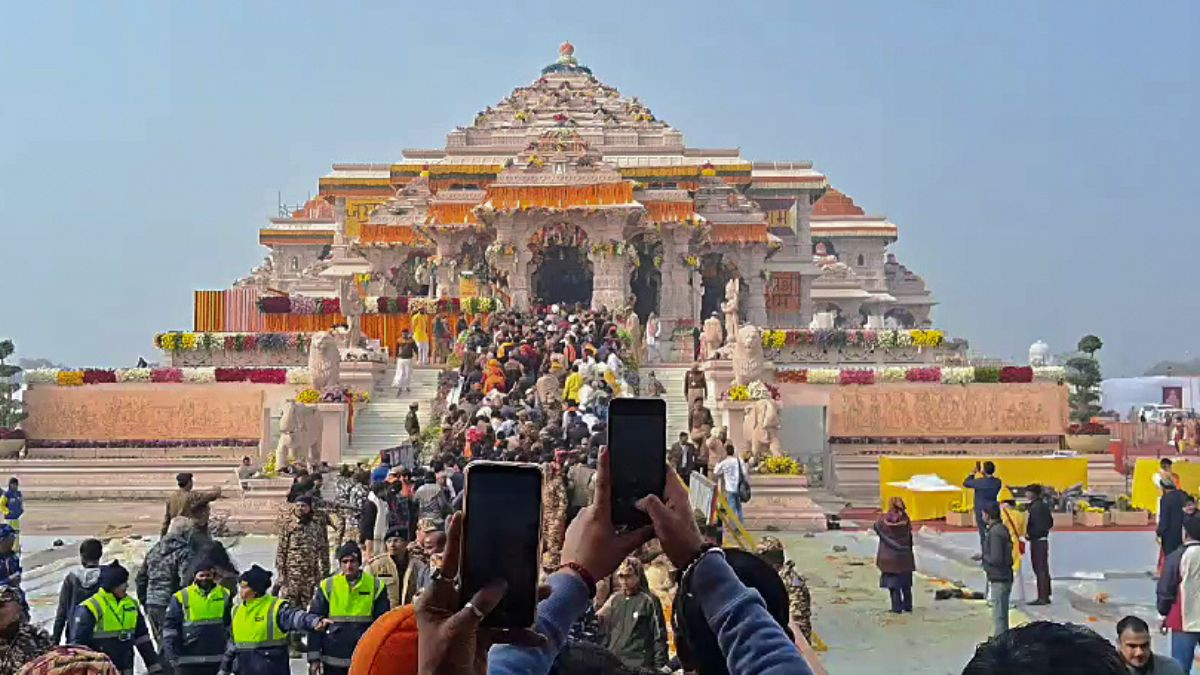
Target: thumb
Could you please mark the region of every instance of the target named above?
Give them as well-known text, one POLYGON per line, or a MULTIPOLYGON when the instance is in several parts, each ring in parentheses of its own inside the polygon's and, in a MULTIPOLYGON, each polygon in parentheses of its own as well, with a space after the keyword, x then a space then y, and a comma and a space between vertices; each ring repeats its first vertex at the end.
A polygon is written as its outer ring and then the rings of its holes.
POLYGON ((648 495, 637 502, 636 507, 646 513, 656 525, 666 521, 670 517, 670 512, 666 505, 655 495, 648 495))

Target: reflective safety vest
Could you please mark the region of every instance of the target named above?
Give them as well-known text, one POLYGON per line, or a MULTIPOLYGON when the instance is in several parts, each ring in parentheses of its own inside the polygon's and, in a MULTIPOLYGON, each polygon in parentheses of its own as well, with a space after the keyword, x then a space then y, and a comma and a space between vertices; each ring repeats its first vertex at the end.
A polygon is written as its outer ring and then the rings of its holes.
POLYGON ((119 599, 106 590, 100 589, 93 596, 82 602, 81 606, 86 607, 91 613, 96 621, 96 626, 93 635, 93 639, 115 639, 123 641, 131 641, 139 616, 139 606, 136 600, 127 596, 119 599))
POLYGON ((250 650, 263 647, 282 646, 286 644, 287 633, 280 628, 278 616, 284 601, 269 595, 264 595, 238 607, 232 618, 232 637, 237 650, 250 650))
POLYGON ((373 610, 374 602, 385 589, 383 583, 369 573, 363 572, 353 588, 343 573, 324 579, 319 588, 329 603, 329 619, 335 622, 352 623, 358 622, 369 623, 373 621, 373 610))
POLYGON ((223 623, 225 609, 229 596, 229 590, 219 584, 206 594, 198 585, 193 584, 177 592, 174 597, 180 602, 183 612, 183 623, 184 627, 219 624, 223 623))

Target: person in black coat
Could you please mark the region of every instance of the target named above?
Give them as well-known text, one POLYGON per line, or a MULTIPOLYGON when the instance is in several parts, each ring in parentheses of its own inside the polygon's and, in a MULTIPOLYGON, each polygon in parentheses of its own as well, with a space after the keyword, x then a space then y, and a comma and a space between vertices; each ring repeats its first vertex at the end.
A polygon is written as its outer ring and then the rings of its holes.
POLYGON ((1051 581, 1048 560, 1048 536, 1054 524, 1050 506, 1044 497, 1042 486, 1035 484, 1028 487, 1029 503, 1027 529, 1027 536, 1030 546, 1030 554, 1037 587, 1037 598, 1028 604, 1032 605, 1050 605, 1051 581))
POLYGON ((1184 505, 1187 499, 1187 494, 1179 490, 1172 484, 1163 483, 1164 492, 1160 499, 1158 519, 1158 525, 1156 531, 1164 556, 1168 555, 1183 545, 1183 537, 1184 505))

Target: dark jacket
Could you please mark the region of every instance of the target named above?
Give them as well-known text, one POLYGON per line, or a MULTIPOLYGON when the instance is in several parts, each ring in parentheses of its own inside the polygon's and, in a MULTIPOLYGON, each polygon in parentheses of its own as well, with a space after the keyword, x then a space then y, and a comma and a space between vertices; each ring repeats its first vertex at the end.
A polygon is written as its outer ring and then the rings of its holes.
MULTIPOLYGON (((375 587, 369 591, 375 593, 372 609, 371 620, 362 622, 337 621, 324 632, 309 631, 307 641, 307 659, 309 663, 322 662, 328 668, 349 668, 351 657, 358 642, 374 621, 390 610, 390 604, 387 591, 379 579, 372 577, 375 587)), ((330 617, 330 602, 326 590, 332 582, 333 577, 328 577, 318 587, 310 604, 309 612, 322 617, 330 617)))
POLYGON ((165 608, 169 605, 172 595, 185 585, 186 574, 192 557, 192 551, 189 539, 186 535, 169 535, 155 544, 147 554, 144 564, 140 566, 136 576, 136 584, 138 599, 145 605, 165 608))
POLYGON ((1053 519, 1050 507, 1045 499, 1038 499, 1031 502, 1028 509, 1027 534, 1028 541, 1032 541, 1046 538, 1053 527, 1053 519))
MULTIPOLYGON (((238 650, 230 636, 227 643, 224 658, 221 664, 220 672, 242 675, 291 675, 288 647, 284 646, 259 647, 254 649, 238 650)), ((292 607, 285 602, 278 612, 279 626, 286 632, 296 632, 313 630, 322 617, 292 607)))
POLYGON ((876 562, 880 572, 888 574, 899 574, 915 572, 915 563, 911 522, 906 515, 902 519, 889 521, 889 514, 885 514, 876 521, 874 529, 879 538, 876 562))
POLYGON ((1183 525, 1184 517, 1183 506, 1187 496, 1184 492, 1175 489, 1165 490, 1160 500, 1158 522, 1156 533, 1162 543, 1163 553, 1168 554, 1179 548, 1183 543, 1183 525))
POLYGON ((120 673, 132 675, 134 668, 134 648, 139 652, 149 674, 161 672, 161 667, 150 636, 144 613, 139 610, 136 624, 133 633, 123 637, 99 638, 94 637, 97 626, 97 619, 87 607, 81 605, 75 608, 70 641, 106 654, 120 673))
POLYGON ((52 637, 55 645, 59 644, 76 607, 85 600, 91 597, 99 588, 99 576, 100 570, 98 564, 88 567, 82 567, 70 571, 64 579, 61 586, 57 610, 53 626, 52 637))
POLYGON ((982 556, 983 568, 989 582, 1006 582, 1011 583, 1013 579, 1012 541, 1008 529, 998 520, 989 525, 985 535, 982 556))
POLYGON ((222 622, 196 625, 185 625, 184 610, 179 598, 180 593, 176 593, 171 599, 166 611, 164 625, 162 631, 162 646, 164 659, 172 666, 215 666, 221 663, 227 642, 231 623, 231 612, 233 593, 228 596, 222 622))
POLYGON ((994 476, 983 475, 979 477, 972 475, 966 478, 963 483, 964 487, 974 489, 974 513, 981 513, 987 504, 998 504, 998 495, 1002 486, 1002 481, 994 476))

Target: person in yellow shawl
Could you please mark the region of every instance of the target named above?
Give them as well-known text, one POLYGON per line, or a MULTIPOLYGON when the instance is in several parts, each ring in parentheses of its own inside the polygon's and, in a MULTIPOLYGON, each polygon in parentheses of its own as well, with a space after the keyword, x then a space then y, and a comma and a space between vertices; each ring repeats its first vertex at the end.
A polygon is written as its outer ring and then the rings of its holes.
POLYGON ((429 365, 429 360, 431 337, 431 317, 427 314, 423 308, 419 308, 413 316, 411 320, 413 337, 418 349, 418 365, 429 365))
POLYGON ((485 395, 494 390, 498 390, 502 392, 506 391, 507 385, 507 379, 498 359, 492 359, 488 361, 484 374, 483 389, 485 395))
POLYGON ((1008 530, 1012 543, 1012 560, 1014 587, 1017 603, 1022 605, 1026 603, 1026 596, 1022 560, 1026 546, 1027 528, 1028 518, 1025 512, 1017 510, 1015 497, 1009 488, 1003 487, 998 496, 1001 507, 1001 521, 1008 530))
POLYGON ((579 370, 578 364, 572 364, 570 373, 567 377, 564 384, 562 398, 564 402, 571 406, 577 406, 579 403, 580 392, 584 384, 584 379, 579 370))

